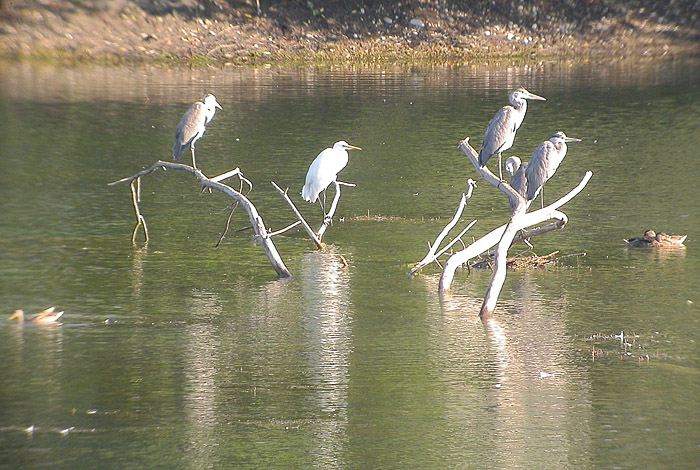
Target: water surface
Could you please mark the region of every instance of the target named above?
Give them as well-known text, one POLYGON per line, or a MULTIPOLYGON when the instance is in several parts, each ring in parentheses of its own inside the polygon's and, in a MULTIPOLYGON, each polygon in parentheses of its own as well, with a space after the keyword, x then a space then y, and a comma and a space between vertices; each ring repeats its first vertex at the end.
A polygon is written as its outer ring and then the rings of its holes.
MULTIPOLYGON (((671 62, 608 66, 547 63, 531 66, 383 70, 249 69, 200 70, 122 69, 56 69, 13 64, 0 69, 0 305, 5 315, 20 307, 33 313, 53 304, 66 312, 63 323, 52 327, 0 323, 0 463, 3 468, 623 468, 695 467, 700 460, 700 286, 698 169, 691 163, 700 145, 700 62, 671 62), (449 299, 439 299, 435 266, 413 280, 405 275, 451 216, 473 170, 456 146, 467 135, 478 149, 485 126, 511 90, 521 84, 549 101, 532 104, 511 152, 525 157, 558 129, 580 138, 544 192, 549 200, 565 193, 590 170, 595 174, 586 189, 563 209, 571 220, 564 230, 534 240, 536 253, 588 254, 547 269, 509 272, 494 319, 483 323, 477 315, 490 271, 459 272, 449 299), (298 198, 307 167, 320 150, 341 138, 364 149, 353 153, 341 179, 358 185, 344 190, 336 223, 326 234, 327 249, 318 253, 300 230, 274 240, 294 278, 279 281, 250 232, 233 232, 249 223, 242 212, 234 216, 231 230, 219 249, 213 248, 225 224, 227 200, 219 194, 202 194, 189 176, 172 172, 154 174, 144 180, 142 210, 149 223, 151 242, 132 247, 129 240, 134 221, 128 188, 106 185, 171 155, 174 128, 188 106, 210 91, 223 106, 197 147, 198 165, 211 176, 239 166, 255 185, 250 197, 274 230, 294 219, 268 181, 287 187, 304 214, 318 224, 320 209, 298 198), (630 250, 621 242, 650 228, 689 236, 684 251, 630 250)), ((508 205, 501 193, 482 183, 464 213, 463 224, 479 219, 471 234, 476 238, 508 219, 508 205)))

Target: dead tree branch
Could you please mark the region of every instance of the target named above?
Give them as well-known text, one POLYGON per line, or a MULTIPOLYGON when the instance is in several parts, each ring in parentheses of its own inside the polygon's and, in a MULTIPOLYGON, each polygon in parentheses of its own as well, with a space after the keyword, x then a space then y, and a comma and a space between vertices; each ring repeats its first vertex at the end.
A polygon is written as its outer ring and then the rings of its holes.
MULTIPOLYGON (((246 181, 252 189, 250 182, 243 177, 239 168, 235 169, 211 179, 205 176, 202 171, 187 165, 173 162, 157 161, 153 166, 134 175, 108 184, 114 186, 123 183, 130 183, 154 172, 159 169, 168 169, 186 171, 197 177, 202 187, 221 192, 228 196, 236 203, 240 204, 246 211, 255 232, 255 236, 261 245, 269 260, 280 278, 290 278, 291 274, 285 265, 265 227, 263 220, 256 208, 246 196, 220 181, 237 175, 242 181, 246 181)), ((132 188, 132 200, 136 201, 135 193, 132 188)), ((134 204, 135 210, 139 210, 137 204, 134 204)), ((137 220, 140 213, 137 212, 137 220)))
POLYGON ((288 195, 288 187, 286 190, 282 190, 273 180, 271 183, 282 197, 283 197, 307 233, 314 242, 319 250, 323 250, 322 238, 325 232, 332 223, 333 216, 337 208, 341 193, 340 186, 356 187, 356 184, 342 182, 338 181, 334 181, 335 195, 328 213, 326 215, 321 226, 317 232, 314 232, 291 200, 288 195))
POLYGON ((466 228, 442 250, 438 253, 436 253, 444 239, 447 235, 458 222, 466 206, 467 200, 471 198, 473 190, 476 186, 476 182, 470 178, 467 182, 468 186, 468 192, 462 194, 460 201, 453 217, 436 238, 425 257, 412 268, 407 275, 412 276, 434 261, 445 252, 461 238, 476 222, 476 219, 466 228))
POLYGON ((558 200, 544 208, 530 213, 526 213, 529 204, 508 183, 502 182, 486 168, 481 168, 478 163, 478 153, 469 145, 468 138, 460 143, 459 148, 465 153, 483 179, 506 194, 514 207, 513 214, 510 221, 505 225, 493 230, 461 251, 451 256, 446 262, 440 279, 439 290, 441 294, 445 294, 449 290, 457 268, 477 256, 497 245, 496 251, 494 255, 494 270, 481 309, 480 316, 488 316, 493 312, 506 277, 506 264, 508 248, 512 245, 516 234, 521 230, 554 218, 554 223, 536 229, 521 236, 525 239, 556 229, 562 228, 568 221, 568 217, 557 209, 565 204, 582 191, 592 176, 592 172, 588 171, 578 185, 567 194, 558 200))
POLYGON ((139 226, 143 226, 145 240, 143 241, 147 244, 149 240, 148 230, 145 219, 142 215, 138 204, 140 201, 140 178, 135 178, 137 180, 131 181, 130 186, 132 197, 132 202, 137 222, 133 230, 131 239, 132 245, 136 245, 136 236, 139 226))
POLYGON ((314 242, 319 250, 323 250, 323 245, 320 239, 313 230, 303 217, 289 197, 288 194, 288 187, 286 190, 282 190, 273 180, 271 183, 282 197, 283 197, 294 213, 297 218, 304 228, 307 233, 314 242))
POLYGON ((332 219, 337 208, 341 193, 340 186, 356 187, 356 185, 351 183, 347 183, 338 181, 334 181, 335 190, 335 194, 330 208, 324 219, 322 224, 317 233, 319 239, 322 239, 325 232, 332 223, 332 219))

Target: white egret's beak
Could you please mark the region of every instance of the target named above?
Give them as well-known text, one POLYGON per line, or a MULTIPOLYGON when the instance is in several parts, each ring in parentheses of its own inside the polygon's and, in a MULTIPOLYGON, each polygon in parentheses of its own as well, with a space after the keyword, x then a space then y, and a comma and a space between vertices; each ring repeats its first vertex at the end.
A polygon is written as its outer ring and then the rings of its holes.
POLYGON ((347 147, 344 147, 348 150, 363 150, 359 147, 348 144, 347 147))
POLYGON ((217 101, 215 101, 215 107, 223 111, 223 109, 217 101))
POLYGON ((568 136, 563 139, 565 143, 566 142, 579 142, 582 140, 578 138, 568 137, 568 136))

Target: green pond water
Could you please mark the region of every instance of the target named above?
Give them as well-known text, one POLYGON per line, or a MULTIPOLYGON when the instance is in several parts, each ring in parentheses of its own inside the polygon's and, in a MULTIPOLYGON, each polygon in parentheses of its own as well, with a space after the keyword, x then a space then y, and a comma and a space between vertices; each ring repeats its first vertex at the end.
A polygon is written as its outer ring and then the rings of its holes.
MULTIPOLYGON (((57 68, 3 64, 0 74, 0 468, 192 468, 398 468, 700 468, 700 185, 700 60, 615 65, 542 63, 538 65, 415 69, 248 69, 166 70, 155 68, 57 68), (549 268, 510 271, 492 320, 477 317, 491 271, 458 271, 449 297, 438 296, 439 267, 431 266, 415 279, 406 275, 453 214, 468 179, 478 176, 456 145, 467 135, 478 150, 487 122, 507 100, 507 92, 521 85, 548 100, 532 103, 510 153, 529 158, 536 146, 559 129, 578 139, 544 193, 549 201, 568 192, 589 169, 594 174, 586 189, 562 209, 570 219, 565 228, 533 240, 536 254, 578 255, 549 268), (294 277, 280 281, 251 234, 247 217, 239 208, 219 249, 214 247, 226 223, 228 201, 222 194, 201 194, 195 178, 180 171, 157 172, 143 180, 141 208, 152 236, 147 246, 129 243, 135 221, 128 187, 107 184, 171 157, 174 130, 188 105, 212 91, 222 107, 197 146, 197 164, 210 177, 239 166, 255 186, 249 196, 273 231, 295 219, 269 181, 282 185, 315 226, 321 210, 298 197, 308 165, 321 150, 339 139, 360 146, 339 178, 358 186, 344 189, 334 224, 325 235, 326 249, 319 253, 303 231, 291 230, 273 241, 294 277), (685 250, 629 250, 621 239, 641 235, 648 229, 688 235, 685 250), (52 305, 66 312, 60 326, 20 325, 4 321, 17 307, 33 313, 52 305)), ((509 219, 508 203, 500 192, 483 182, 474 192, 458 228, 478 218, 466 239, 477 238, 509 219)))

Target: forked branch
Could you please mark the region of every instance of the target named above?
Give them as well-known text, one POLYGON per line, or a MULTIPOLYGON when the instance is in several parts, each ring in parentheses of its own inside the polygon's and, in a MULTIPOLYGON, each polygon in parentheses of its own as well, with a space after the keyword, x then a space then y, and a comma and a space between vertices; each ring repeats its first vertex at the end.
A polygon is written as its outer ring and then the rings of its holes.
POLYGON ((457 268, 497 245, 494 257, 494 271, 482 305, 480 315, 487 316, 491 314, 495 307, 506 276, 506 264, 508 248, 513 244, 516 234, 523 229, 555 218, 556 222, 533 230, 523 235, 520 239, 526 239, 556 229, 560 229, 567 223, 568 217, 557 209, 565 204, 582 191, 592 176, 592 172, 588 171, 579 184, 566 195, 542 209, 527 213, 528 203, 507 182, 502 182, 486 168, 480 167, 478 163, 478 154, 470 145, 467 138, 460 143, 459 147, 470 160, 477 171, 483 179, 503 192, 508 196, 514 208, 512 217, 508 223, 493 230, 461 251, 456 253, 449 258, 444 267, 440 278, 439 289, 441 294, 445 294, 449 290, 457 268))
POLYGON ((453 217, 436 238, 425 257, 412 268, 407 275, 414 275, 433 262, 448 249, 458 241, 459 241, 466 231, 476 223, 476 219, 444 248, 439 252, 437 252, 442 242, 447 235, 458 222, 466 206, 467 200, 471 198, 473 191, 477 186, 475 181, 471 178, 467 181, 468 187, 468 192, 462 194, 460 201, 453 217))
POLYGON ((313 230, 292 201, 288 195, 288 188, 284 190, 273 181, 271 183, 287 203, 309 236, 316 245, 319 250, 323 250, 322 238, 325 232, 332 223, 332 219, 337 209, 341 193, 340 186, 355 187, 355 184, 342 182, 338 181, 334 181, 335 193, 331 206, 323 221, 321 226, 317 232, 313 230))
POLYGON ((244 178, 239 168, 210 179, 200 170, 187 165, 171 162, 157 161, 153 166, 134 175, 108 184, 114 186, 123 183, 132 183, 132 200, 137 216, 137 226, 134 235, 140 221, 143 225, 145 230, 145 220, 138 210, 137 198, 132 182, 150 174, 159 169, 168 169, 186 171, 197 177, 202 187, 221 192, 233 199, 234 204, 238 204, 246 210, 255 233, 255 237, 261 245, 269 260, 279 277, 284 278, 291 277, 291 274, 285 265, 272 241, 271 237, 266 229, 262 218, 253 204, 244 194, 221 182, 226 179, 236 176, 240 178, 241 182, 245 181, 252 189, 250 182, 244 178))

